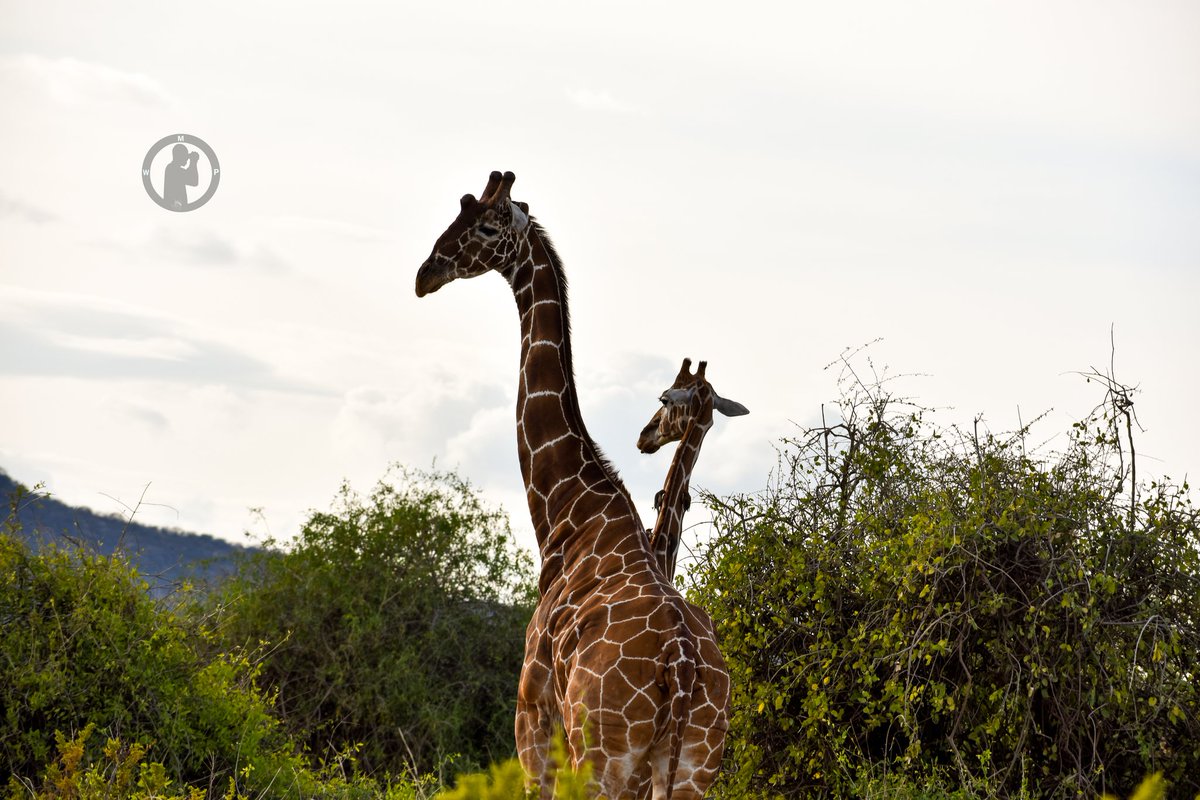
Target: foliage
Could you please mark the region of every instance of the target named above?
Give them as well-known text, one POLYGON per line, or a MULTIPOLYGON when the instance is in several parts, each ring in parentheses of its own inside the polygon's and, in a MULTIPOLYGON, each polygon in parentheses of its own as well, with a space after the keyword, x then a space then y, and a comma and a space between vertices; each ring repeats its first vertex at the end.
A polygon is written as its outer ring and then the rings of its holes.
MULTIPOLYGON (((1147 778, 1134 792, 1130 797, 1130 800, 1164 800, 1166 793, 1166 786, 1161 774, 1156 773, 1147 778)), ((1112 795, 1105 795, 1103 800, 1116 800, 1112 795)))
MULTIPOLYGON (((472 773, 458 776, 455 787, 444 791, 435 796, 434 800, 531 800, 539 795, 535 790, 526 789, 526 774, 517 759, 512 759, 497 765, 493 765, 487 773, 472 773)), ((552 742, 551 755, 554 764, 558 765, 554 770, 554 800, 593 800, 592 764, 586 761, 577 771, 567 766, 567 755, 565 738, 560 731, 552 742)))
POLYGON ((248 787, 259 790, 276 777, 297 771, 294 749, 271 714, 271 701, 255 686, 257 668, 244 651, 235 650, 216 656, 204 655, 202 642, 212 637, 206 619, 189 618, 152 600, 142 579, 121 555, 99 556, 84 549, 49 546, 34 555, 15 536, 16 514, 10 514, 0 541, 0 679, 0 762, 26 781, 33 781, 52 761, 65 740, 80 757, 95 758, 104 746, 77 733, 97 728, 110 738, 122 737, 139 754, 152 746, 162 759, 164 774, 179 782, 224 780, 246 771, 248 787))
MULTIPOLYGON (((994 794, 987 785, 980 783, 968 787, 958 786, 951 787, 951 781, 935 778, 918 781, 894 774, 882 776, 875 775, 856 781, 850 796, 862 800, 972 800, 989 797, 994 794)), ((1129 800, 1166 800, 1166 783, 1159 772, 1145 778, 1129 796, 1129 800)), ((1024 790, 1016 794, 1019 799, 1033 796, 1032 792, 1024 790)), ((1117 796, 1105 793, 1100 800, 1118 800, 1117 796)), ((1199 794, 1194 800, 1200 800, 1199 794)))
POLYGON ((258 554, 220 595, 221 648, 270 646, 261 666, 263 681, 277 693, 277 708, 291 730, 315 753, 353 747, 359 768, 368 773, 427 773, 457 754, 467 764, 484 764, 512 755, 515 691, 522 661, 524 632, 534 601, 530 558, 516 548, 505 516, 483 506, 468 483, 452 474, 399 470, 389 475, 364 499, 344 485, 331 513, 313 513, 289 551, 258 554))
POLYGON ((457 777, 454 788, 445 790, 435 796, 435 800, 525 800, 532 795, 525 788, 525 773, 519 762, 514 758, 492 767, 487 772, 466 773, 457 777))
POLYGON ((910 787, 941 777, 992 796, 1058 797, 1135 786, 1147 772, 1160 771, 1171 785, 1193 795, 1200 786, 1200 520, 1187 486, 1164 480, 1140 487, 1134 478, 1130 390, 1103 376, 1108 402, 1072 428, 1062 452, 1040 456, 1027 453, 1028 428, 1008 437, 936 428, 924 411, 899 403, 878 383, 867 387, 847 368, 838 420, 784 441, 778 470, 765 492, 722 499, 708 496, 717 531, 694 572, 690 596, 713 614, 734 682, 733 709, 721 797, 834 796, 850 792, 880 766, 910 787))
POLYGON ((40 789, 13 778, 8 785, 9 800, 175 800, 204 800, 208 797, 219 797, 223 800, 260 800, 264 797, 277 796, 308 798, 315 800, 429 800, 435 785, 429 779, 381 784, 359 777, 346 777, 339 764, 328 765, 316 771, 301 770, 292 775, 290 784, 285 786, 270 785, 260 790, 251 789, 247 777, 251 770, 246 768, 223 783, 211 779, 201 785, 185 785, 174 780, 161 762, 147 761, 147 748, 139 744, 127 745, 119 739, 109 739, 98 754, 87 745, 95 727, 90 724, 73 739, 56 733, 59 757, 48 769, 40 789))
POLYGON ((42 789, 26 793, 25 788, 15 777, 8 786, 11 797, 29 796, 34 800, 50 800, 54 798, 77 798, 81 800, 98 800, 110 798, 185 798, 189 800, 204 800, 205 792, 198 788, 176 790, 162 763, 147 764, 144 760, 146 749, 141 743, 126 747, 117 739, 108 740, 96 763, 88 763, 87 745, 95 726, 89 723, 76 737, 69 739, 59 732, 55 734, 60 759, 47 770, 42 789))

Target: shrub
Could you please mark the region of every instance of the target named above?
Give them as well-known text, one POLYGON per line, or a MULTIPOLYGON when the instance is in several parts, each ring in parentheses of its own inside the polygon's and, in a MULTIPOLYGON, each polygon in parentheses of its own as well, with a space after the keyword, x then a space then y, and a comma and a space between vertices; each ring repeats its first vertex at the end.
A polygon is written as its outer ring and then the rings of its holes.
POLYGON ((95 726, 89 724, 74 739, 57 732, 58 760, 48 768, 40 788, 33 783, 11 779, 8 788, 10 800, 184 800, 204 800, 208 797, 219 797, 223 800, 261 800, 265 797, 284 796, 320 800, 428 800, 437 787, 431 779, 379 783, 343 773, 339 762, 315 771, 300 770, 278 786, 271 785, 255 790, 247 779, 251 770, 245 768, 239 776, 231 776, 223 783, 211 780, 200 786, 181 784, 172 779, 162 763, 147 760, 147 748, 139 744, 127 745, 119 739, 109 739, 98 754, 88 745, 95 726))
POLYGON ((241 772, 255 773, 246 786, 261 788, 281 773, 295 773, 294 749, 271 713, 271 702, 255 685, 257 668, 242 650, 206 656, 200 643, 212 636, 203 620, 189 618, 152 600, 147 586, 122 555, 100 556, 81 548, 50 546, 34 556, 13 534, 16 516, 11 514, 0 537, 0 689, 0 761, 30 786, 56 758, 64 740, 83 758, 98 758, 105 744, 79 734, 96 728, 108 738, 121 739, 140 752, 150 748, 161 758, 165 774, 177 783, 222 781, 241 772))
POLYGON ((458 755, 464 765, 480 765, 512 756, 516 687, 523 656, 523 641, 534 598, 530 559, 516 548, 505 516, 483 506, 469 484, 453 474, 396 470, 363 499, 344 485, 331 512, 313 513, 288 551, 256 555, 220 592, 221 648, 254 648, 261 642, 271 643, 261 666, 264 683, 277 693, 277 707, 292 732, 316 754, 353 747, 360 768, 369 773, 425 773, 442 767, 447 758, 458 755))
POLYGON ((690 595, 713 615, 734 682, 733 714, 720 796, 837 796, 880 768, 915 785, 937 776, 999 796, 1071 796, 1132 787, 1153 770, 1190 796, 1200 788, 1200 523, 1187 486, 1164 480, 1139 487, 1131 455, 1132 407, 1128 390, 1108 380, 1109 403, 1072 428, 1064 452, 1038 457, 1027 452, 1028 429, 1008 437, 937 428, 922 410, 900 405, 879 386, 863 387, 849 372, 837 423, 803 431, 783 443, 779 468, 764 493, 708 499, 717 531, 694 571, 690 595))
MULTIPOLYGON (((534 800, 538 795, 537 790, 527 790, 525 786, 526 774, 517 759, 512 759, 492 766, 488 772, 468 773, 457 777, 454 788, 445 790, 436 795, 434 800, 534 800)), ((553 800, 593 800, 595 789, 592 780, 592 765, 586 761, 577 771, 565 765, 567 761, 567 752, 564 736, 559 732, 551 744, 551 756, 555 764, 560 765, 555 768, 553 800)))

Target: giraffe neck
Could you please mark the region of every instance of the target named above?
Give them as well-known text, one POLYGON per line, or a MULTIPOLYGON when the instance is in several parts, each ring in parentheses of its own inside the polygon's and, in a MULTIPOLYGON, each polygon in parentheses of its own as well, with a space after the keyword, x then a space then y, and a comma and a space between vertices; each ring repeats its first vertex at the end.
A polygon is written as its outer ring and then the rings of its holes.
POLYGON ((543 582, 576 526, 567 519, 587 518, 587 509, 579 509, 576 502, 586 491, 592 504, 603 498, 596 510, 596 517, 612 500, 636 519, 636 511, 627 491, 590 438, 580 414, 573 374, 566 283, 560 260, 539 225, 531 224, 527 252, 505 276, 513 290, 520 318, 521 340, 520 370, 516 409, 518 454, 530 511, 543 562, 543 582))
POLYGON ((674 581, 677 558, 687 501, 687 492, 692 472, 697 461, 703 440, 712 425, 711 418, 706 425, 694 419, 689 425, 679 443, 667 472, 654 528, 650 536, 652 548, 658 558, 660 568, 669 580, 674 581))

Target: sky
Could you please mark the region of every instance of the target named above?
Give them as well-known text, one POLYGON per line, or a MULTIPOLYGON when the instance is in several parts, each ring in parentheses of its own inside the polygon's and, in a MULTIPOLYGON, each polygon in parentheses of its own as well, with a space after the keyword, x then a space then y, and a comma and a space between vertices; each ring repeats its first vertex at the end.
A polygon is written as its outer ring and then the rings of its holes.
POLYGON ((1008 431, 1040 414, 1046 438, 1064 431, 1102 399, 1076 372, 1115 363, 1117 377, 1138 387, 1142 472, 1180 477, 1200 466, 1196 357, 1200 328, 1200 12, 1195 2, 635 3, 107 3, 0 1, 0 468, 71 503, 238 541, 292 537, 312 510, 328 509, 342 480, 366 493, 392 463, 456 469, 508 513, 523 545, 534 547, 516 459, 514 417, 519 338, 515 307, 503 279, 489 274, 417 300, 413 277, 467 192, 479 193, 492 169, 516 172, 514 192, 553 237, 570 279, 577 389, 587 426, 638 499, 646 522, 671 454, 640 455, 633 444, 684 356, 707 360, 716 391, 748 406, 750 416, 719 420, 706 441, 693 483, 721 494, 764 488, 782 438, 815 421, 835 397, 838 356, 871 341, 869 359, 902 377, 894 389, 938 410, 936 420, 1008 431), (141 164, 154 143, 178 132, 202 138, 220 158, 220 185, 207 205, 183 214, 160 209, 142 188, 141 164))

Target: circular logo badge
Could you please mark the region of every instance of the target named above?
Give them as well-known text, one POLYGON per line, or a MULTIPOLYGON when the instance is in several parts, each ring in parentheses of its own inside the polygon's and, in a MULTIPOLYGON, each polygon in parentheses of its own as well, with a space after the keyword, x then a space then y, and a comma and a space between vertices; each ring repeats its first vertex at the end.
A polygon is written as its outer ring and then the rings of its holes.
POLYGON ((202 140, 189 134, 172 134, 161 139, 150 148, 142 164, 142 181, 147 194, 161 207, 174 212, 192 211, 206 204, 216 192, 220 176, 219 162, 212 148, 202 140))

